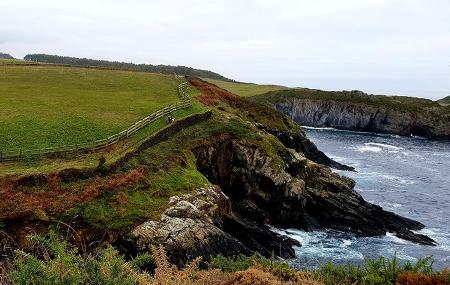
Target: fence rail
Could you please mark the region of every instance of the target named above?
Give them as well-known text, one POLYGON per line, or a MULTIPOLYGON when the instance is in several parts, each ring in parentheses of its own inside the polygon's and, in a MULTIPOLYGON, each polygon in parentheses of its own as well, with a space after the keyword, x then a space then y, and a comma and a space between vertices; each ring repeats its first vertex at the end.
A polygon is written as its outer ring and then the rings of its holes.
POLYGON ((28 150, 6 151, 0 150, 0 163, 6 161, 16 161, 25 158, 31 157, 74 152, 93 151, 108 147, 130 136, 153 122, 178 110, 188 108, 192 106, 189 96, 185 93, 187 85, 187 81, 178 85, 178 93, 182 100, 182 101, 171 104, 136 122, 128 128, 116 134, 112 135, 107 138, 81 144, 69 145, 40 149, 28 150))

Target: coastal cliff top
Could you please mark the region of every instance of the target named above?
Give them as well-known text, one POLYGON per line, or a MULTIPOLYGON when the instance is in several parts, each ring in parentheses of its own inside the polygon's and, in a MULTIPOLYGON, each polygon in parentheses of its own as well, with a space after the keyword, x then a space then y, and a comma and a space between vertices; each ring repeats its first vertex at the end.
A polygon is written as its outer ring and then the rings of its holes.
POLYGON ((205 80, 242 97, 246 97, 252 101, 265 104, 279 102, 289 98, 317 100, 337 101, 342 102, 361 103, 392 109, 415 112, 428 111, 432 110, 439 113, 446 114, 450 114, 450 108, 443 104, 450 104, 450 96, 438 101, 421 98, 401 96, 371 95, 357 90, 345 91, 328 91, 316 89, 304 88, 290 88, 278 85, 262 85, 249 83, 227 82, 217 80, 205 79, 205 80))

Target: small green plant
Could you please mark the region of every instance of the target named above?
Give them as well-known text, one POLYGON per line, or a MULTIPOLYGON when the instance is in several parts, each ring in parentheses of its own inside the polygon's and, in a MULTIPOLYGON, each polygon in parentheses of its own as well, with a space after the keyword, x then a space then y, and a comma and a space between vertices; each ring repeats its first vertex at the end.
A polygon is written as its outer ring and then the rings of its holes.
POLYGON ((151 256, 147 254, 139 256, 128 262, 111 247, 106 248, 99 257, 89 256, 83 256, 79 254, 77 249, 69 246, 65 241, 61 241, 55 231, 50 231, 47 237, 39 236, 35 236, 30 238, 39 250, 40 254, 32 255, 22 252, 17 252, 16 265, 16 271, 12 273, 10 277, 13 282, 18 285, 51 284, 61 285, 82 284, 101 284, 128 285, 137 284, 140 279, 149 276, 144 272, 140 271, 139 268, 151 261, 151 256))

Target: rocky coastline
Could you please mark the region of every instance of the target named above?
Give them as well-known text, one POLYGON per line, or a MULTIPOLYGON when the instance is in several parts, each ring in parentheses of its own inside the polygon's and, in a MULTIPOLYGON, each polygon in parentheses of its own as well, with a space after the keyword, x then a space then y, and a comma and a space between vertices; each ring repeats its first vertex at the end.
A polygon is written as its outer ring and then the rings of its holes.
POLYGON ((450 123, 448 120, 440 119, 431 113, 420 113, 406 112, 384 108, 377 107, 362 103, 353 103, 333 101, 326 101, 306 99, 291 99, 286 101, 273 104, 275 109, 287 115, 300 124, 305 126, 318 127, 329 127, 348 130, 392 134, 404 136, 418 136, 430 139, 443 140, 450 140, 450 123))

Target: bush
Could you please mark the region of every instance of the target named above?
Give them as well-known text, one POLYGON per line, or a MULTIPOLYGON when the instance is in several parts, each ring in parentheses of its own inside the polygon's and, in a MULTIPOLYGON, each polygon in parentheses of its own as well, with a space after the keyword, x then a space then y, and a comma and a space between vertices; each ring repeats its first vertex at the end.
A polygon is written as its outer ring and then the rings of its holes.
POLYGON ((37 256, 18 251, 16 261, 16 271, 12 273, 10 279, 18 285, 49 284, 61 285, 82 284, 105 284, 126 285, 139 284, 138 280, 145 278, 148 276, 145 272, 140 272, 139 267, 151 260, 150 254, 142 255, 128 262, 111 247, 109 247, 98 257, 88 256, 84 257, 78 253, 77 249, 71 247, 65 242, 59 240, 58 236, 55 232, 50 231, 48 237, 36 236, 31 239, 35 244, 38 252, 37 256))
POLYGON ((327 285, 341 284, 382 285, 395 285, 400 273, 404 272, 421 273, 429 275, 433 273, 431 257, 420 259, 414 264, 408 262, 404 264, 400 264, 395 256, 389 260, 382 257, 377 259, 366 259, 362 266, 349 264, 339 265, 335 265, 329 263, 321 267, 315 274, 327 285))
POLYGON ((275 276, 283 280, 291 280, 296 279, 297 271, 284 262, 268 259, 258 255, 248 256, 240 255, 233 258, 229 258, 219 255, 211 260, 208 264, 209 268, 214 269, 219 269, 224 272, 233 272, 244 271, 249 269, 253 267, 261 269, 262 271, 269 272, 275 276))
POLYGON ((399 274, 397 281, 397 285, 446 285, 450 284, 450 271, 444 271, 439 273, 433 274, 429 274, 413 272, 403 272, 399 274))

